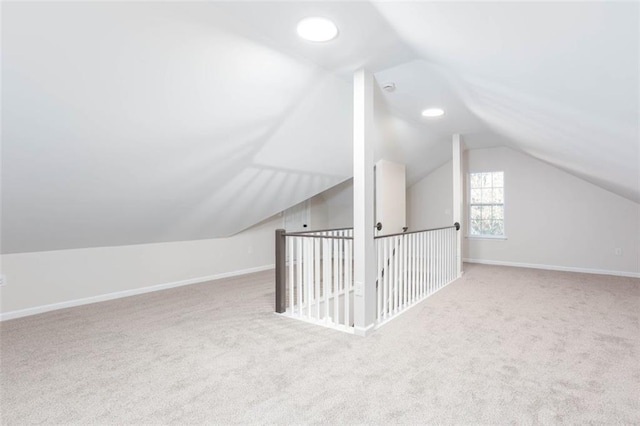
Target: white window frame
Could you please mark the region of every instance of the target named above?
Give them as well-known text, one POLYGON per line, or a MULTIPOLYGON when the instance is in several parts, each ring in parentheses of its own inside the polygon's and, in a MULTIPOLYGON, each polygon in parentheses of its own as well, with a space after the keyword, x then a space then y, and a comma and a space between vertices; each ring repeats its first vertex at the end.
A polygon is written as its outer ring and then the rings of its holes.
POLYGON ((507 222, 506 220, 507 216, 506 209, 507 211, 506 194, 506 180, 505 176, 506 174, 504 170, 490 170, 484 171, 469 171, 466 176, 467 190, 466 198, 467 202, 465 211, 466 217, 466 233, 465 238, 471 239, 488 240, 507 240, 507 222), (503 204, 502 202, 503 210, 503 235, 489 235, 485 234, 477 235, 470 233, 471 227, 471 174, 488 173, 494 173, 497 172, 503 172, 503 204))

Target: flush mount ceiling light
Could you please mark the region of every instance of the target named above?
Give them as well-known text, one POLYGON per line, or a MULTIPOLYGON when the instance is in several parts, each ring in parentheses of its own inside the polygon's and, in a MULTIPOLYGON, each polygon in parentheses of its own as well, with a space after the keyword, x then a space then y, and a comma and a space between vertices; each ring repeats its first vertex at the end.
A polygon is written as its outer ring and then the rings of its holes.
POLYGON ((327 42, 338 36, 338 28, 333 22, 325 18, 319 17, 308 17, 300 21, 297 26, 297 32, 299 36, 308 41, 317 42, 327 42))
POLYGON ((422 111, 422 116, 431 118, 435 117, 439 117, 443 115, 444 115, 444 110, 440 108, 429 108, 422 111))

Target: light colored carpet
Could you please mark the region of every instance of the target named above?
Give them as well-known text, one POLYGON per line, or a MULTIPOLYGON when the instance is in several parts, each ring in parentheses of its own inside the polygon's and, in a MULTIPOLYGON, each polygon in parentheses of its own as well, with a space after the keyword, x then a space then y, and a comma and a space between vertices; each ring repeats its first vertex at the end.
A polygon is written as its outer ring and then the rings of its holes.
POLYGON ((1 407, 3 424, 70 424, 315 423, 348 424, 418 423, 471 424, 640 423, 639 309, 640 305, 640 279, 474 265, 467 265, 465 276, 365 339, 274 315, 272 271, 206 283, 9 321, 1 323, 1 407))

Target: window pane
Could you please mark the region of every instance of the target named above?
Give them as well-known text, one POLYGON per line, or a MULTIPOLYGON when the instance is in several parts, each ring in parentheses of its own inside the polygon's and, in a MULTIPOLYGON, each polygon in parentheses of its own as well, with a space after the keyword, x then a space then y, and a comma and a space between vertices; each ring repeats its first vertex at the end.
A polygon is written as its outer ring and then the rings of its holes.
POLYGON ((497 188, 499 189, 494 189, 493 192, 494 197, 493 202, 497 204, 503 204, 504 202, 504 189, 502 188, 497 188))
POLYGON ((482 191, 482 203, 485 204, 489 204, 494 202, 493 195, 493 190, 490 188, 484 188, 480 191, 482 191))
POLYGON ((471 220, 470 230, 470 234, 473 235, 480 235, 481 233, 481 221, 477 220, 471 220))
POLYGON ((493 220, 495 221, 491 221, 491 235, 500 236, 500 235, 504 235, 504 222, 500 220, 493 220))
POLYGON ((476 173, 471 173, 470 176, 470 187, 473 188, 477 188, 481 186, 481 179, 480 174, 476 173))
POLYGON ((504 207, 502 206, 493 206, 492 209, 492 217, 493 219, 502 220, 504 219, 504 207))
POLYGON ((491 173, 483 173, 481 174, 482 180, 482 188, 491 187, 492 184, 491 179, 491 173))
POLYGON ((492 235, 491 230, 491 221, 487 220, 483 220, 482 222, 481 220, 481 234, 486 235, 492 235))
POLYGON ((482 209, 482 219, 485 220, 491 219, 492 215, 492 210, 491 206, 483 206, 482 209))
POLYGON ((478 204, 482 202, 481 197, 481 190, 479 189, 474 189, 472 190, 471 191, 471 203, 474 204, 478 204))
POLYGON ((477 220, 481 219, 481 207, 479 206, 472 206, 471 209, 471 219, 473 220, 477 220))
POLYGON ((484 235, 489 236, 504 236, 504 171, 493 172, 469 173, 469 208, 468 212, 469 216, 469 235, 480 236, 484 235))
POLYGON ((492 174, 493 182, 493 187, 503 187, 503 172, 495 172, 492 174))

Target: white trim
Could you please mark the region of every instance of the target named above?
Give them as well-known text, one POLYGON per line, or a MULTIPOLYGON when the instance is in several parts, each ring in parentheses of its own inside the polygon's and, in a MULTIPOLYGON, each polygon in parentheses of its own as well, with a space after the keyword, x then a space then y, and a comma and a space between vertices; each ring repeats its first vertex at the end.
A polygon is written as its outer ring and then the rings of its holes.
POLYGON ((94 296, 62 302, 18 310, 4 313, 0 313, 0 321, 8 320, 47 312, 62 309, 89 304, 111 300, 147 293, 204 282, 242 275, 273 269, 275 265, 271 264, 213 275, 166 283, 149 286, 94 296))
POLYGON ((538 269, 572 272, 606 275, 640 278, 640 272, 635 272, 617 271, 597 269, 574 267, 552 265, 534 264, 515 262, 510 262, 490 260, 465 258, 463 262, 493 265, 515 267, 538 269))
POLYGON ((369 335, 375 330, 376 325, 377 324, 373 323, 365 327, 354 327, 354 334, 360 336, 365 337, 369 335))
POLYGON ((507 213, 506 200, 505 171, 504 170, 482 171, 472 171, 468 170, 466 175, 467 189, 466 199, 467 203, 464 209, 466 214, 466 233, 465 238, 470 239, 505 240, 507 239, 506 232, 507 229, 506 224, 507 213), (470 178, 470 174, 489 173, 496 173, 501 171, 503 174, 503 204, 502 202, 503 210, 503 235, 486 235, 484 234, 476 235, 467 234, 471 228, 471 202, 470 191, 471 193, 470 178))
POLYGON ((496 240, 503 241, 509 239, 505 236, 500 236, 480 235, 465 235, 466 240, 467 239, 476 240, 496 240))

